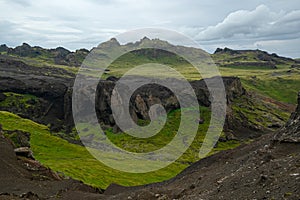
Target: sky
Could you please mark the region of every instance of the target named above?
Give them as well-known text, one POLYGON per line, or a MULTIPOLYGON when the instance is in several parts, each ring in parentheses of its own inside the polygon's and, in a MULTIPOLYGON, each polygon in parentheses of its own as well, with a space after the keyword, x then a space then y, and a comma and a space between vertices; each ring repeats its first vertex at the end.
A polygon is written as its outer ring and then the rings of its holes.
POLYGON ((23 0, 0 0, 0 43, 14 47, 25 42, 33 46, 37 45, 47 48, 54 48, 60 46, 73 50, 83 48, 89 49, 119 34, 129 30, 149 27, 170 29, 181 33, 193 39, 205 50, 211 53, 218 47, 228 47, 234 49, 259 49, 289 57, 300 58, 300 5, 299 0, 251 0, 245 1, 235 0, 129 0, 23 0))

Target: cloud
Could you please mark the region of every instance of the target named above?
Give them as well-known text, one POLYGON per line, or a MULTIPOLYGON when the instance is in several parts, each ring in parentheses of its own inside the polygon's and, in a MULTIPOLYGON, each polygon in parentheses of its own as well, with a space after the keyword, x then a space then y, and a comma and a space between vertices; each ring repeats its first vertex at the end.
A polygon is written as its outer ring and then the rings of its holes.
POLYGON ((300 35, 299 29, 300 25, 300 10, 294 11, 288 13, 278 12, 280 13, 272 12, 266 5, 259 5, 256 9, 251 11, 247 10, 241 10, 230 13, 222 22, 214 26, 210 26, 205 29, 195 36, 195 39, 202 41, 232 39, 236 40, 237 39, 248 40, 260 38, 263 39, 269 39, 274 40, 275 38, 286 39, 297 39, 300 35))
MULTIPOLYGON (((293 40, 300 37, 300 7, 299 0, 291 0, 287 1, 281 0, 276 1, 270 0, 253 0, 249 1, 229 0, 207 0, 198 1, 190 0, 175 0, 171 2, 155 0, 151 1, 143 0, 106 0, 102 1, 90 0, 42 0, 38 1, 26 0, 0 0, 1 11, 0 16, 0 43, 5 43, 11 46, 15 46, 24 42, 49 48, 63 46, 72 50, 80 48, 90 48, 117 35, 121 32, 139 28, 152 27, 172 29, 187 35, 199 42, 205 50, 212 52, 216 47, 257 48, 255 43, 259 41, 262 46, 267 45, 266 41, 293 40)), ((283 52, 281 44, 275 43, 281 47, 278 53, 283 52)), ((293 43, 284 43, 291 45, 293 43)))
POLYGON ((262 41, 258 41, 254 43, 254 47, 258 48, 259 49, 263 49, 269 52, 273 52, 279 54, 283 56, 298 58, 300 57, 299 54, 300 38, 296 38, 298 39, 284 40, 274 40, 262 41))
POLYGON ((259 5, 253 10, 240 10, 229 13, 222 21, 213 26, 209 26, 200 31, 192 37, 200 43, 208 51, 213 52, 218 47, 224 47, 226 46, 230 48, 241 49, 252 49, 257 48, 277 53, 282 55, 296 57, 300 57, 299 47, 300 35, 300 10, 284 11, 281 10, 276 12, 272 10, 266 5, 259 5))
POLYGON ((31 5, 31 1, 29 0, 15 0, 13 1, 9 0, 5 0, 3 1, 10 2, 11 2, 17 5, 20 5, 26 7, 31 5))

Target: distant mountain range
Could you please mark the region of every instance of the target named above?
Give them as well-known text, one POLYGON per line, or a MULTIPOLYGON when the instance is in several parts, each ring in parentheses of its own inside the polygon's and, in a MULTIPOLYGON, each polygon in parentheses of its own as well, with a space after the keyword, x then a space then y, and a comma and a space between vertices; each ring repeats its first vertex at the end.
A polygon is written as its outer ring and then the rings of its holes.
MULTIPOLYGON (((234 66, 256 66, 261 65, 261 67, 272 68, 276 68, 276 65, 288 64, 292 64, 296 65, 300 63, 300 59, 293 59, 280 56, 274 53, 271 54, 265 51, 257 50, 234 50, 227 48, 217 48, 215 52, 211 55, 215 62, 220 66, 227 67, 231 65, 234 66)), ((71 51, 62 47, 58 47, 54 49, 47 49, 37 46, 31 46, 24 42, 22 45, 12 48, 4 44, 0 45, 0 55, 6 55, 33 58, 57 65, 76 66, 76 67, 80 66, 84 59, 91 51, 83 48, 75 51, 71 51)), ((130 47, 142 47, 150 43, 152 46, 163 47, 171 49, 175 48, 180 51, 188 52, 196 56, 200 53, 207 53, 203 50, 191 47, 179 46, 170 44, 169 42, 158 39, 151 39, 144 37, 139 41, 122 45, 114 38, 102 43, 98 47, 94 47, 92 50, 96 48, 102 48, 127 49, 130 47)), ((170 54, 166 54, 162 56, 170 56, 170 54)), ((157 56, 161 56, 158 52, 157 56)), ((151 57, 151 54, 147 55, 151 57)), ((293 67, 299 67, 298 65, 293 67)))

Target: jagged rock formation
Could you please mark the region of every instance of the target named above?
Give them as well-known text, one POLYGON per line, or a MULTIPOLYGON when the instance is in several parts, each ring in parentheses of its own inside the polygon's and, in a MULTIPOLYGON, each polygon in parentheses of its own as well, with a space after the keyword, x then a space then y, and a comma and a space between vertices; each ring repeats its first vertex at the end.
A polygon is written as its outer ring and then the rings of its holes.
MULTIPOLYGON (((0 57, 0 101, 0 108, 20 115, 23 117, 51 126, 51 130, 57 131, 63 128, 68 132, 74 127, 71 104, 72 100, 72 87, 74 79, 74 75, 64 69, 60 69, 48 67, 43 67, 40 71, 35 67, 27 64, 21 61, 0 57)), ((172 92, 166 88, 158 85, 146 85, 135 92, 131 99, 130 105, 132 118, 136 121, 139 119, 149 119, 148 113, 150 106, 156 103, 161 103, 168 112, 175 109, 180 108, 177 100, 172 92)), ((110 96, 118 78, 111 77, 106 80, 100 81, 98 88, 96 108, 100 122, 109 126, 114 127, 115 123, 112 116, 110 96)), ((230 104, 234 99, 246 94, 238 78, 230 77, 224 77, 223 79, 226 91, 228 104, 230 104)), ((195 91, 200 105, 210 107, 209 93, 204 81, 200 80, 198 81, 192 81, 191 84, 195 91)))
MULTIPOLYGON (((163 105, 167 112, 176 109, 180 108, 180 106, 175 95, 168 89, 162 86, 154 84, 149 84, 144 86, 137 89, 133 94, 129 106, 133 120, 141 119, 148 120, 150 119, 149 114, 149 108, 153 105, 157 103, 163 105)), ((96 110, 100 121, 107 125, 115 126, 115 122, 112 115, 111 106, 111 95, 117 81, 100 81, 98 87, 98 91, 96 99, 98 100, 98 104, 96 101, 96 110)), ((230 105, 234 98, 238 98, 246 94, 245 90, 242 86, 239 78, 233 77, 223 77, 227 98, 228 105, 230 105)), ((200 80, 189 82, 194 90, 198 100, 199 105, 209 107, 211 103, 210 100, 210 95, 204 80, 200 80)))
POLYGON ((298 105, 295 112, 292 113, 290 118, 286 124, 278 133, 275 137, 274 140, 276 141, 283 142, 300 143, 300 91, 298 94, 298 105))

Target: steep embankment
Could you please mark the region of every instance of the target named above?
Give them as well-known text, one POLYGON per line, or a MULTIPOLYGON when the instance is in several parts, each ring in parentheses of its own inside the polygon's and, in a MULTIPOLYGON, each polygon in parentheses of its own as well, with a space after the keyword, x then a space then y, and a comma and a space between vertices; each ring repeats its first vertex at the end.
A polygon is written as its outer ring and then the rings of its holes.
MULTIPOLYGON (((16 144, 13 143, 3 136, 2 126, 0 129, 0 181, 0 199, 46 199, 59 197, 62 192, 65 192, 73 196, 82 195, 86 192, 90 193, 90 195, 100 193, 99 191, 91 187, 85 185, 78 181, 71 179, 65 179, 49 169, 43 166, 37 161, 32 158, 27 152, 27 150, 19 151, 14 150, 16 144)), ((18 134, 20 137, 20 130, 18 134)))

